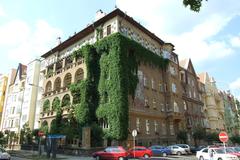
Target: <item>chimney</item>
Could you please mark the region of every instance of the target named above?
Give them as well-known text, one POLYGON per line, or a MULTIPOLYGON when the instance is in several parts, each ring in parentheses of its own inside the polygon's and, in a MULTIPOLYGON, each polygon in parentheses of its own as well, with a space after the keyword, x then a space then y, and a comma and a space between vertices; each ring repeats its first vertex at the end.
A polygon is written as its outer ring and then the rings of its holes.
POLYGON ((59 45, 61 44, 61 37, 57 37, 58 46, 59 45))
POLYGON ((95 21, 99 20, 100 19, 106 15, 106 13, 104 13, 101 9, 97 11, 95 17, 95 21))

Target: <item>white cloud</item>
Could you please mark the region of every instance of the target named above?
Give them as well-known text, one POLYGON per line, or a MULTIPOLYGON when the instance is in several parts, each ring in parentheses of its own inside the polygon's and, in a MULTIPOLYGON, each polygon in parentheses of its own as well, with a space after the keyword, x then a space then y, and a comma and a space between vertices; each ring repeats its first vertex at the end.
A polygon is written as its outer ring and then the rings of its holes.
POLYGON ((3 8, 0 6, 0 17, 2 17, 6 15, 6 14, 3 8))
POLYGON ((240 77, 231 83, 230 84, 230 89, 240 89, 240 77))
POLYGON ((39 57, 46 52, 52 47, 54 46, 56 41, 56 37, 60 36, 62 35, 62 31, 60 29, 50 26, 46 21, 42 20, 37 20, 35 26, 32 27, 25 22, 20 20, 13 20, 1 26, 0 24, 0 47, 5 50, 8 57, 11 61, 20 62, 25 64, 29 63, 32 59, 39 57))
POLYGON ((161 0, 157 1, 151 0, 146 1, 144 0, 131 0, 129 3, 129 0, 117 0, 117 6, 124 11, 127 11, 127 14, 134 17, 134 19, 140 20, 149 30, 165 41, 173 43, 175 46, 176 52, 180 58, 189 58, 193 59, 194 63, 198 63, 203 62, 207 59, 211 59, 222 58, 229 55, 233 53, 232 46, 227 43, 230 40, 219 40, 214 38, 214 36, 218 35, 224 28, 234 17, 240 13, 240 3, 238 3, 238 0, 222 0, 220 4, 218 0, 213 0, 206 2, 204 1, 203 7, 199 13, 195 13, 184 7, 181 0, 161 0))
POLYGON ((231 45, 234 47, 240 47, 240 36, 236 37, 232 37, 230 40, 231 45))

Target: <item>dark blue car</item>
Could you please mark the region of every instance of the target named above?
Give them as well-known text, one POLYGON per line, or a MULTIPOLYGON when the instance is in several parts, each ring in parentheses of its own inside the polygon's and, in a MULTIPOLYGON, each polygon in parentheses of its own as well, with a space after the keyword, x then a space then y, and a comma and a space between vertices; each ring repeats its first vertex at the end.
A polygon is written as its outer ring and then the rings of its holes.
POLYGON ((158 145, 154 145, 148 148, 151 149, 154 156, 160 156, 158 155, 165 157, 166 157, 166 156, 171 154, 171 150, 169 148, 162 146, 158 145))

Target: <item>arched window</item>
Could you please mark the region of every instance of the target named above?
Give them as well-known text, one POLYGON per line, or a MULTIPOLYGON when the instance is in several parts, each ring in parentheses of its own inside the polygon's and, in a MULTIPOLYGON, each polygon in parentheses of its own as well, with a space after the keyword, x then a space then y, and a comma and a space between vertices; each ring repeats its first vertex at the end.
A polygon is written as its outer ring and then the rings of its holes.
POLYGON ((64 78, 64 87, 68 87, 71 83, 72 75, 69 73, 67 73, 64 78))
POLYGON ((75 76, 75 83, 79 82, 80 81, 84 78, 84 73, 83 69, 80 68, 76 71, 75 76))
POLYGON ((60 99, 57 97, 55 97, 52 103, 52 110, 54 110, 54 111, 58 109, 59 107, 60 109, 60 99))
POLYGON ((51 92, 52 90, 52 85, 51 81, 48 81, 45 88, 45 92, 51 92))
POLYGON ((69 94, 68 94, 64 95, 64 96, 62 100, 62 107, 69 106, 71 105, 70 98, 69 94))
POLYGON ((61 88, 61 78, 59 77, 57 78, 56 79, 54 83, 54 90, 59 92, 61 88))
POLYGON ((41 125, 41 126, 40 130, 44 132, 46 135, 48 132, 48 125, 47 121, 43 121, 41 125))
POLYGON ((49 111, 50 109, 50 101, 48 99, 44 101, 43 108, 43 112, 49 111))

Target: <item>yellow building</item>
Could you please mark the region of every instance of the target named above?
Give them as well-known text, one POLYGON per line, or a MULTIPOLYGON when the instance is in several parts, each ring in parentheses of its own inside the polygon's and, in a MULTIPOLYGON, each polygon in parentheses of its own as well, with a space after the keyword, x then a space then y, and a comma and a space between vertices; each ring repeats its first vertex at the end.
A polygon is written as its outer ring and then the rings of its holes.
POLYGON ((7 87, 8 77, 4 75, 0 75, 0 122, 1 124, 2 116, 3 108, 4 104, 6 91, 7 87))

